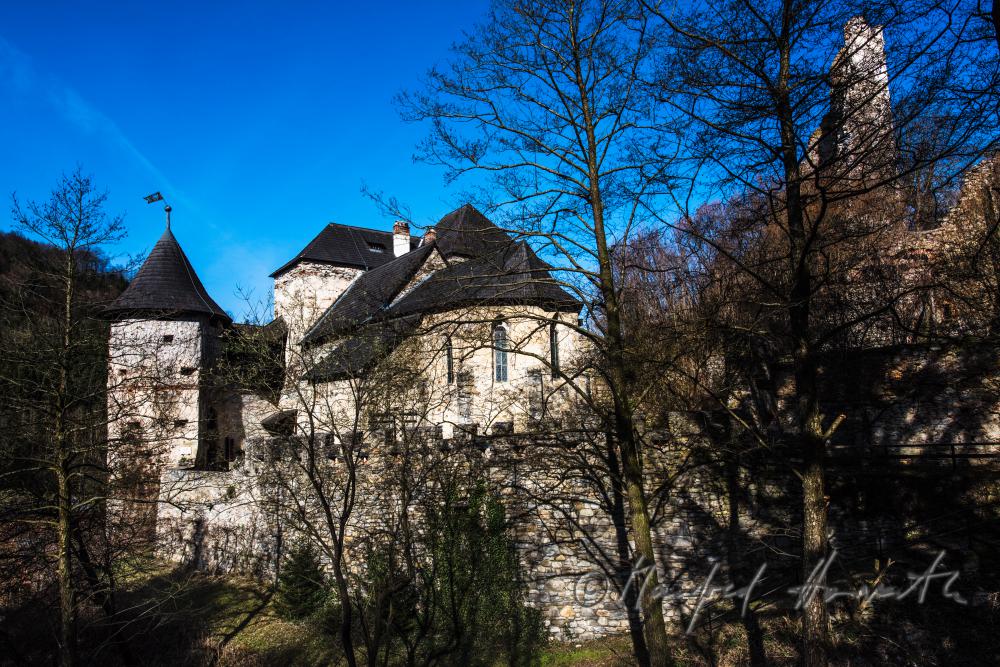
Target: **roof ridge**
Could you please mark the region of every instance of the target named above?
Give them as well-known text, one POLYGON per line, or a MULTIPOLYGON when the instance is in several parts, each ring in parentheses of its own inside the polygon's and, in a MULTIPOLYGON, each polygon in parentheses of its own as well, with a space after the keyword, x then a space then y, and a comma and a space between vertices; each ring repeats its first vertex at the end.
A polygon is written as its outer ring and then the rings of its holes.
MULTIPOLYGON (((333 221, 329 221, 326 226, 334 226, 343 228, 359 230, 386 234, 390 235, 394 234, 392 230, 383 230, 357 225, 352 225, 333 221)), ((410 237, 414 236, 412 233, 410 237)))
MULTIPOLYGON (((382 265, 395 257, 392 251, 392 232, 388 231, 328 221, 322 229, 292 258, 269 274, 273 278, 284 273, 303 261, 367 270, 382 265), (384 247, 378 250, 372 250, 371 243, 377 243, 384 247)), ((410 247, 419 246, 422 236, 413 233, 410 238, 410 247)))

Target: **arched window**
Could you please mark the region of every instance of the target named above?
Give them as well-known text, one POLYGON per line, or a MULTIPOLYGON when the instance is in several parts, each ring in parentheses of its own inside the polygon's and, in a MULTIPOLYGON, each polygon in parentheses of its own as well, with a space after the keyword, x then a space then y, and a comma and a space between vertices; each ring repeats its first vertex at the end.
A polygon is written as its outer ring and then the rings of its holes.
POLYGON ((493 334, 494 360, 494 379, 498 382, 506 382, 508 379, 508 345, 507 328, 501 323, 494 325, 493 334))
POLYGON ((455 380, 454 363, 454 352, 451 338, 449 336, 446 340, 445 350, 446 358, 447 380, 447 384, 453 384, 455 380))

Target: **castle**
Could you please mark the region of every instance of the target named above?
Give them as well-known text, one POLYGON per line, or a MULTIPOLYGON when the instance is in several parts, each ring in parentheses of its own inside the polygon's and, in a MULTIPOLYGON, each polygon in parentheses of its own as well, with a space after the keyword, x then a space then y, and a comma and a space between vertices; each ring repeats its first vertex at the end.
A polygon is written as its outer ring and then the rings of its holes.
MULTIPOLYGON (((274 274, 274 320, 260 325, 235 324, 205 290, 169 226, 128 288, 111 307, 109 402, 112 438, 141 437, 158 460, 156 492, 162 501, 156 523, 172 557, 222 569, 258 569, 275 559, 276 526, 261 508, 261 479, 277 464, 299 458, 295 443, 323 449, 331 476, 349 467, 358 474, 361 499, 349 530, 355 541, 398 500, 383 479, 401 460, 400 448, 419 439, 424 457, 447 462, 475 451, 484 474, 518 495, 518 540, 531 577, 531 602, 543 610, 549 631, 556 637, 577 638, 624 632, 628 627, 625 611, 611 596, 588 600, 579 595, 580 578, 622 559, 629 540, 568 470, 586 469, 579 455, 554 448, 540 460, 519 455, 518 436, 536 434, 571 412, 573 393, 566 380, 586 381, 588 349, 577 322, 584 304, 526 242, 510 236, 469 204, 443 217, 420 238, 401 221, 389 232, 331 223, 274 274)), ((1000 418, 985 418, 978 432, 954 428, 964 418, 954 406, 990 403, 978 381, 949 393, 899 389, 921 372, 964 364, 963 358, 896 351, 864 360, 874 395, 862 399, 846 390, 827 399, 836 404, 853 401, 840 437, 865 448, 921 446, 949 437, 954 446, 999 438, 1000 418)), ((881 31, 854 20, 845 28, 845 47, 835 62, 831 111, 806 154, 813 168, 853 145, 880 146, 892 140, 892 121, 881 31), (859 122, 858 107, 872 110, 859 122), (838 75, 852 84, 837 88, 838 75)), ((668 582, 678 580, 712 541, 712 530, 732 519, 724 497, 707 480, 672 470, 684 492, 657 508, 654 527, 668 582)), ((893 252, 908 274, 933 252, 944 252, 957 227, 947 221, 937 232, 904 234, 893 252)), ((956 210, 969 205, 992 166, 978 168, 956 210)), ((907 306, 915 319, 929 318, 944 327, 948 318, 923 303, 907 306)), ((875 164, 836 176, 844 183, 869 178, 886 164, 875 164)), ((880 331, 866 332, 859 349, 900 342, 880 331)), ((765 496, 779 484, 763 478, 752 480, 765 496)))
MULTIPOLYGON (((297 460, 296 443, 317 448, 333 480, 349 461, 364 493, 347 532, 358 542, 373 520, 397 502, 382 480, 401 460, 400 448, 420 442, 422 466, 460 459, 470 451, 494 470, 485 472, 505 488, 506 460, 518 436, 534 433, 570 400, 564 379, 577 374, 583 344, 577 330, 581 306, 524 241, 512 238, 469 204, 445 216, 421 237, 411 235, 407 223, 396 222, 392 233, 330 223, 301 252, 274 272, 274 319, 266 325, 238 325, 209 297, 169 226, 123 294, 107 310, 111 318, 109 388, 112 438, 137 437, 156 458, 157 528, 170 556, 211 568, 257 570, 273 566, 278 528, 259 509, 263 478, 283 462, 297 460), (373 369, 395 364, 380 377, 373 369)), ((535 591, 537 603, 551 604, 572 636, 623 629, 625 616, 587 606, 572 609, 572 577, 535 591)), ((540 555, 539 572, 558 573, 565 554, 540 555)), ((586 571, 585 554, 576 553, 564 564, 576 572, 586 571)), ((611 526, 591 509, 582 510, 607 531, 611 526)), ((526 536, 526 543, 544 545, 543 535, 526 536)), ((546 484, 542 473, 530 483, 546 484)))
POLYGON ((463 430, 524 427, 532 417, 527 396, 537 390, 541 378, 558 382, 560 364, 571 364, 579 346, 578 335, 559 321, 575 324, 583 305, 563 288, 525 242, 512 239, 469 204, 445 216, 421 238, 410 234, 407 223, 396 222, 393 233, 329 223, 302 251, 274 272, 274 320, 260 330, 277 337, 286 379, 270 409, 255 400, 212 385, 206 378, 224 354, 226 333, 256 328, 235 324, 209 296, 168 225, 126 291, 107 310, 114 319, 111 334, 111 376, 116 385, 135 373, 156 380, 144 414, 131 421, 166 444, 164 464, 175 467, 224 468, 241 458, 252 440, 297 411, 301 392, 328 385, 333 391, 419 331, 435 339, 428 374, 431 392, 444 396, 422 420, 440 428, 445 441, 463 430))

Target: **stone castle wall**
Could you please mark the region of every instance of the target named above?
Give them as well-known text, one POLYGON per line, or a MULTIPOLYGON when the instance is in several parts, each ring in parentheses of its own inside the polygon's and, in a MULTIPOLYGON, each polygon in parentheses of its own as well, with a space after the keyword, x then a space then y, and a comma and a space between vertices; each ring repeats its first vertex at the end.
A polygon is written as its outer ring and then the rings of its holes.
POLYGON ((286 363, 292 364, 300 358, 299 342, 303 336, 316 321, 364 270, 339 267, 307 261, 303 261, 274 279, 274 317, 283 319, 288 329, 288 341, 286 363))
POLYGON ((201 381, 208 345, 206 323, 198 319, 174 320, 129 319, 113 323, 110 330, 108 408, 111 438, 123 438, 127 429, 139 429, 147 441, 157 443, 160 454, 168 465, 178 465, 185 461, 193 463, 197 454, 201 430, 205 417, 201 393, 201 381))
MULTIPOLYGON (((861 354, 830 367, 843 368, 839 376, 828 375, 828 412, 844 410, 849 416, 831 451, 831 521, 837 545, 853 558, 871 560, 878 550, 913 542, 900 521, 892 519, 895 503, 907 495, 910 511, 934 511, 913 471, 921 470, 936 480, 944 469, 931 461, 903 460, 875 470, 897 478, 894 497, 879 497, 880 477, 861 489, 857 470, 870 465, 885 447, 926 447, 944 437, 968 445, 986 445, 999 434, 1000 391, 994 391, 996 354, 988 350, 939 350, 907 348, 861 354), (859 509, 859 505, 884 504, 883 510, 859 509), (849 448, 853 463, 844 468, 844 453, 849 448)), ((561 640, 585 639, 627 632, 627 618, 612 580, 621 561, 614 515, 601 496, 603 475, 588 466, 588 452, 600 442, 520 447, 515 439, 489 441, 489 447, 422 454, 415 466, 429 466, 459 463, 481 471, 503 495, 527 574, 530 604, 541 609, 550 635, 561 640)), ((795 551, 798 489, 788 467, 772 461, 727 471, 707 446, 702 460, 682 464, 699 435, 692 421, 677 417, 674 427, 687 433, 687 440, 665 438, 647 466, 661 581, 669 593, 663 604, 667 615, 683 623, 699 596, 699 586, 717 561, 727 578, 729 550, 735 543, 752 563, 768 561, 776 580, 794 585, 796 570, 795 551)), ((265 572, 272 568, 281 537, 290 540, 291 526, 280 528, 266 509, 268 490, 262 487, 269 466, 250 444, 244 462, 225 474, 170 470, 163 473, 161 496, 172 501, 160 515, 160 528, 172 557, 209 569, 265 572)), ((373 441, 359 467, 358 505, 349 530, 349 542, 355 550, 377 535, 398 530, 399 497, 394 482, 404 459, 373 441)), ((331 489, 344 469, 342 462, 329 464, 331 489)), ((976 560, 961 554, 954 556, 963 567, 976 560)), ((968 501, 958 494, 951 503, 968 501)))

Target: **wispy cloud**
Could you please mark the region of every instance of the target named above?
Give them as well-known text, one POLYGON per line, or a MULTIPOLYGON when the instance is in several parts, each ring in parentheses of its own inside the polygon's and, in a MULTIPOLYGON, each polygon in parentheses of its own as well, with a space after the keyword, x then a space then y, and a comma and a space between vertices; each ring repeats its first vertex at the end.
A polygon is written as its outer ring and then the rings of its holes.
POLYGON ((198 207, 182 193, 160 169, 133 143, 113 119, 84 98, 79 92, 55 76, 41 71, 34 64, 31 57, 0 36, 0 85, 8 85, 20 96, 34 95, 43 100, 61 117, 84 133, 102 137, 118 148, 139 167, 149 175, 156 188, 169 194, 169 198, 195 213, 198 207))

